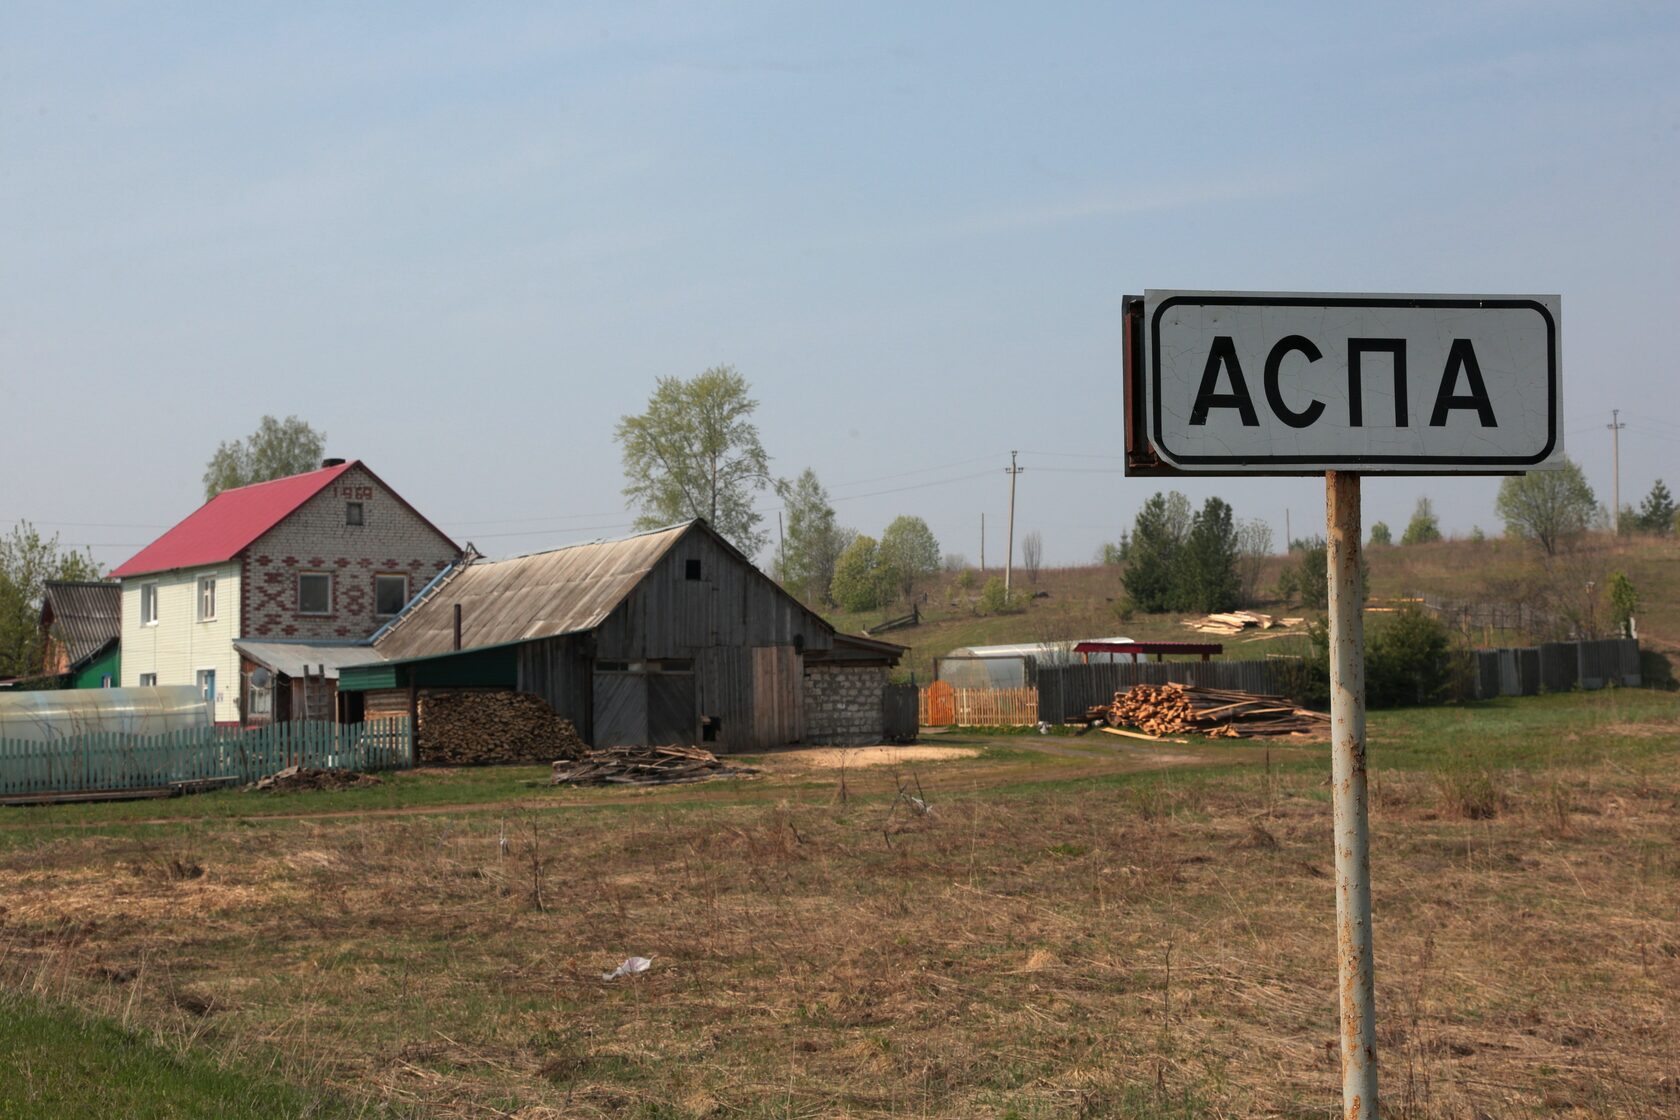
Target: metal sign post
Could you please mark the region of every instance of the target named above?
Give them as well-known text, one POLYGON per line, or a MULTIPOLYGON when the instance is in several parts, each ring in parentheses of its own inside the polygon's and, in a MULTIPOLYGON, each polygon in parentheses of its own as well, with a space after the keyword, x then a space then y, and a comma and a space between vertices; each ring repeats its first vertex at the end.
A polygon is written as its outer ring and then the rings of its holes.
POLYGON ((1361 515, 1359 474, 1340 471, 1326 472, 1328 596, 1330 628, 1330 680, 1332 731, 1332 790, 1337 892, 1337 934, 1344 1114, 1345 1120, 1376 1120, 1378 1097, 1375 1022, 1367 787, 1362 573, 1360 562, 1361 515))
POLYGON ((1366 755, 1360 480, 1362 474, 1514 474, 1563 462, 1560 363, 1561 300, 1556 296, 1237 292, 1154 290, 1126 299, 1124 403, 1127 475, 1325 475, 1326 490, 1333 792, 1340 1030, 1346 1120, 1376 1120, 1378 1111, 1366 755))

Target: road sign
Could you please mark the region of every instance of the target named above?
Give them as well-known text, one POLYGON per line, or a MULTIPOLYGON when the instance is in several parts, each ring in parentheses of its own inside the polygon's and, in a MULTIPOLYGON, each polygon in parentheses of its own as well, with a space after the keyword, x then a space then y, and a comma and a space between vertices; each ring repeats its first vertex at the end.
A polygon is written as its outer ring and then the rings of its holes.
POLYGON ((1339 470, 1363 473, 1522 472, 1562 458, 1559 344, 1561 297, 1262 293, 1147 290, 1130 354, 1143 373, 1131 386, 1149 447, 1167 468, 1185 472, 1278 474, 1339 470))

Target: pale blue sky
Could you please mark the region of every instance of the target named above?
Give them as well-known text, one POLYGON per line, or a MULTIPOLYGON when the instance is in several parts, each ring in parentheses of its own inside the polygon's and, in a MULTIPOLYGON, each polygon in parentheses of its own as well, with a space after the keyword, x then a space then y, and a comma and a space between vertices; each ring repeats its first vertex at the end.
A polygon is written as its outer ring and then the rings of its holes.
MULTIPOLYGON (((246 435, 263 413, 298 414, 329 433, 329 453, 363 459, 448 531, 495 556, 614 534, 627 526, 614 422, 643 405, 655 379, 733 363, 755 388, 762 437, 779 475, 814 467, 847 524, 876 535, 899 512, 925 516, 946 550, 977 559, 984 512, 989 563, 1002 560, 1009 449, 1022 450, 1017 534, 1041 530, 1049 563, 1085 563, 1159 485, 1119 474, 1120 297, 1147 288, 1562 293, 1566 445, 1609 501, 1609 409, 1623 409, 1622 499, 1635 503, 1658 475, 1680 492, 1680 417, 1672 329, 1679 303, 1680 9, 1667 3, 1460 3, 1394 5, 1383 15, 1349 4, 899 5, 8 4, 0 14, 0 360, 2 529, 24 516, 114 565, 199 504, 202 466, 219 440, 246 435)), ((1378 479, 1366 483, 1366 519, 1403 524, 1418 493, 1431 495, 1448 530, 1495 529, 1494 480, 1378 479)), ((1211 479, 1178 485, 1196 500, 1217 492, 1282 536, 1286 508, 1298 537, 1321 523, 1321 482, 1211 479)))

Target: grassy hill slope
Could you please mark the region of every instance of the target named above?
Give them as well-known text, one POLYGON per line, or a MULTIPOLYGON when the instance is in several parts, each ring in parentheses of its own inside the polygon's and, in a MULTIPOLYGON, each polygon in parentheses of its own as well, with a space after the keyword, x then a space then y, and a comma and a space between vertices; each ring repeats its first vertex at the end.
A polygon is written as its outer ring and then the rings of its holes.
MULTIPOLYGON (((1680 541, 1668 538, 1590 535, 1565 554, 1548 559, 1533 545, 1505 539, 1443 541, 1427 545, 1377 547, 1367 551, 1371 575, 1370 606, 1381 609, 1413 595, 1467 603, 1517 603, 1558 613, 1573 612, 1608 633, 1609 606, 1606 591, 1612 572, 1626 573, 1639 594, 1638 626, 1643 646, 1665 652, 1680 652, 1680 541)), ((1273 631, 1223 639, 1201 635, 1184 627, 1181 614, 1121 614, 1125 598, 1118 567, 1042 569, 1035 580, 1019 569, 1015 573, 1016 614, 983 614, 978 603, 985 580, 1002 572, 940 573, 917 597, 923 623, 879 635, 912 649, 902 668, 922 682, 932 678, 933 658, 969 645, 1078 640, 1123 635, 1138 640, 1221 640, 1227 657, 1243 658, 1303 652, 1305 638, 1273 631)), ((1260 581, 1262 601, 1255 607, 1268 613, 1313 616, 1317 613, 1277 599, 1272 592, 1284 567, 1300 561, 1294 556, 1269 559, 1260 581)), ((826 616, 840 631, 854 633, 908 611, 908 604, 897 604, 885 610, 859 613, 827 612, 826 616)), ((1479 630, 1470 637, 1474 644, 1526 644, 1532 637, 1516 632, 1479 630)), ((1381 625, 1381 612, 1374 612, 1374 625, 1381 625)))

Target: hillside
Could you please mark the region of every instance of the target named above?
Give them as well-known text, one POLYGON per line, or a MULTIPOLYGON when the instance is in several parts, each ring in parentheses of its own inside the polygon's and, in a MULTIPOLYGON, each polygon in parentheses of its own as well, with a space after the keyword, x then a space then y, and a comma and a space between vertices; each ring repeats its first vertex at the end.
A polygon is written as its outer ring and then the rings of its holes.
MULTIPOLYGON (((1368 550, 1374 625, 1401 600, 1418 596, 1463 603, 1541 610, 1557 618, 1576 617, 1607 631, 1610 612, 1606 589, 1613 572, 1626 573, 1639 595, 1640 608, 1636 615, 1643 645, 1664 652, 1680 652, 1680 540, 1642 536, 1615 538, 1605 535, 1586 536, 1567 554, 1547 560, 1535 546, 1508 539, 1442 541, 1427 545, 1377 547, 1368 550)), ((917 597, 923 623, 879 635, 912 649, 903 669, 921 682, 932 678, 933 659, 959 647, 983 644, 1062 641, 1123 635, 1139 640, 1212 640, 1185 628, 1179 614, 1120 614, 1124 594, 1117 567, 1041 569, 1035 581, 1018 569, 1014 577, 1019 613, 986 616, 978 607, 984 580, 1002 572, 940 573, 917 597)), ((1226 658, 1302 653, 1305 638, 1273 631, 1224 640, 1226 658)), ((1274 595, 1280 572, 1299 557, 1269 559, 1259 582, 1262 600, 1254 608, 1274 614, 1315 615, 1274 595)), ((909 610, 903 603, 884 610, 860 613, 825 612, 841 631, 854 633, 909 610)), ((1527 644, 1530 634, 1478 625, 1468 637, 1477 645, 1527 644)))

